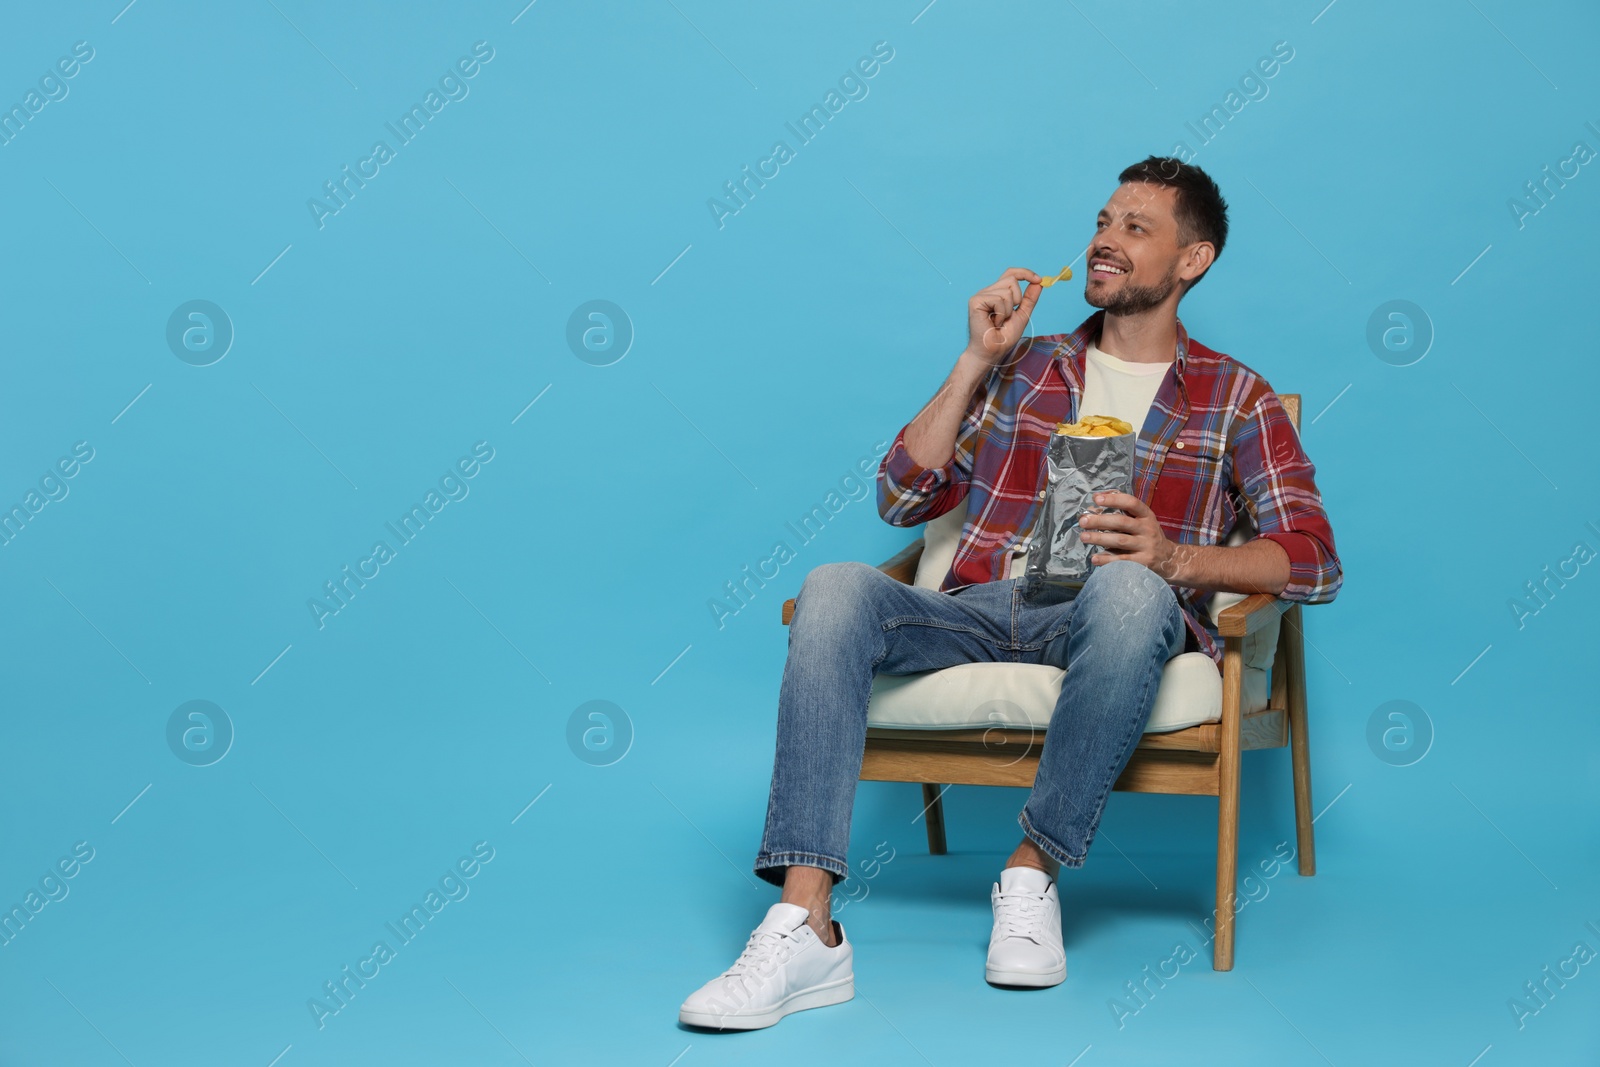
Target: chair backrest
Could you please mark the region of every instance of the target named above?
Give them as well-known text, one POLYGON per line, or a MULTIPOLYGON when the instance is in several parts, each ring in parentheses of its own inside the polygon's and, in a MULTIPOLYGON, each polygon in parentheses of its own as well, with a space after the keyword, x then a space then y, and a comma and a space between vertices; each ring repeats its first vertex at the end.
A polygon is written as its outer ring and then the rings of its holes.
MULTIPOLYGON (((923 524, 924 549, 918 563, 913 585, 935 590, 941 585, 953 562, 966 516, 965 504, 923 524)), ((1265 670, 1271 668, 1276 654, 1280 625, 1275 618, 1271 623, 1244 639, 1242 653, 1245 666, 1265 670)), ((1214 624, 1221 610, 1245 599, 1245 594, 1218 592, 1211 597, 1208 612, 1214 624)), ((1242 544, 1256 536, 1247 516, 1241 516, 1241 521, 1225 543, 1233 547, 1242 544)), ((1300 394, 1280 394, 1279 398, 1298 433, 1300 418, 1300 394)), ((1013 562, 1010 577, 1022 577, 1026 556, 1018 555, 1013 562)))

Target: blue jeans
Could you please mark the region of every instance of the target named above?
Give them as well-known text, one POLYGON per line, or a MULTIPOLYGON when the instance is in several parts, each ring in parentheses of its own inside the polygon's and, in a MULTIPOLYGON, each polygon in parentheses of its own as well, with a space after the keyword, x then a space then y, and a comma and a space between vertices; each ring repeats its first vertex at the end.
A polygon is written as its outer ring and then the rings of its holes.
POLYGON ((829 563, 811 570, 801 588, 790 625, 788 654, 780 689, 774 767, 764 833, 754 870, 760 878, 781 887, 787 865, 806 865, 830 871, 835 884, 848 876, 847 851, 854 798, 863 756, 871 682, 875 673, 906 674, 977 661, 1046 664, 1067 670, 1047 729, 1034 784, 1018 819, 1024 834, 1065 867, 1082 867, 1113 784, 1132 755, 1151 713, 1164 663, 1184 649, 1187 630, 1175 596, 1165 581, 1139 563, 1121 560, 1098 566, 1075 597, 1024 599, 1022 578, 968 585, 952 594, 911 586, 861 562, 829 563))

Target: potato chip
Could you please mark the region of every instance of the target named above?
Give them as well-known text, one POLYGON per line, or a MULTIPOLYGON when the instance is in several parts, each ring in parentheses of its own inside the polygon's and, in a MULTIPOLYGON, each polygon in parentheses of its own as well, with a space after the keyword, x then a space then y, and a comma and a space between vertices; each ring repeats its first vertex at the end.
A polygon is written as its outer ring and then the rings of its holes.
POLYGON ((1070 280, 1072 277, 1072 272, 1070 266, 1063 268, 1061 272, 1056 276, 1052 277, 1044 277, 1039 284, 1043 287, 1048 287, 1059 281, 1070 280))
POLYGON ((1059 435, 1083 437, 1110 437, 1133 433, 1133 427, 1126 421, 1114 417, 1099 415, 1082 416, 1076 423, 1059 423, 1054 433, 1059 435))

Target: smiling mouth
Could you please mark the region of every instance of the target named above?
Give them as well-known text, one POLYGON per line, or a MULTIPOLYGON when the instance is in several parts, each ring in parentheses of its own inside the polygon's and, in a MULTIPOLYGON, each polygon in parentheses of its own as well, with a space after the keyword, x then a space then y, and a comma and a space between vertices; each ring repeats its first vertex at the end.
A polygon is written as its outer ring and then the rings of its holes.
POLYGON ((1092 265, 1089 273, 1092 279, 1107 279, 1121 276, 1129 272, 1125 269, 1105 262, 1097 262, 1092 265))

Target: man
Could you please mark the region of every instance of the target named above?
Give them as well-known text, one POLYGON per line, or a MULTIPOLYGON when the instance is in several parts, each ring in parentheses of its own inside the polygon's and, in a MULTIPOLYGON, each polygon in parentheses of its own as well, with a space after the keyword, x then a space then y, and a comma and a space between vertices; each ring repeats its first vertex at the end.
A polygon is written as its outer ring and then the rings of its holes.
POLYGON ((1070 334, 1026 339, 1022 334, 1044 287, 1034 271, 1013 267, 969 301, 969 343, 931 402, 897 435, 879 470, 879 513, 894 526, 912 526, 964 505, 966 521, 954 560, 938 591, 904 585, 864 562, 828 563, 809 572, 796 601, 779 701, 773 780, 756 874, 783 891, 732 967, 687 998, 680 1021, 724 1030, 769 1027, 791 1011, 848 1001, 853 995, 852 947, 829 912, 832 886, 849 875, 846 852, 873 674, 925 671, 973 661, 1047 663, 1066 670, 1032 789, 1018 819, 1023 836, 991 890, 994 921, 984 976, 1002 986, 1050 986, 1066 977, 1056 876, 1083 864, 1109 793, 1144 731, 1165 662, 1188 648, 1221 659, 1220 642, 1205 608, 1213 591, 1264 592, 1307 603, 1333 600, 1343 575, 1309 460, 1276 393, 1249 368, 1190 339, 1175 309, 1221 253, 1227 234, 1227 205, 1210 176, 1171 157, 1151 157, 1123 171, 1088 243, 1085 300, 1099 309, 1070 334), (1132 494, 1097 493, 1094 503, 1113 510, 1081 517, 1084 541, 1099 548, 1090 577, 1071 599, 1025 596, 1020 574, 1046 485, 1045 448, 1056 424, 1089 414, 1112 415, 1139 427, 1132 494), (1222 544, 1241 522, 1257 536, 1235 547, 1222 544))

